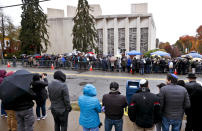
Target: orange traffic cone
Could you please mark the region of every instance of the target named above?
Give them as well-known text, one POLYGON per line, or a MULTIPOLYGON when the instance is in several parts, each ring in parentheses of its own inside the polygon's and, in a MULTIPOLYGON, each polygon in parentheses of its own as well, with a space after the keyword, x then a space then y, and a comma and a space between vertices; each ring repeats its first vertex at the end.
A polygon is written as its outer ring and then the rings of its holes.
POLYGON ((90 67, 90 71, 93 71, 93 69, 91 65, 90 67))
POLYGON ((133 72, 131 68, 130 73, 132 73, 133 72))
POLYGON ((51 70, 54 70, 54 67, 52 63, 51 68, 51 70))
POLYGON ((177 70, 175 68, 174 74, 177 75, 177 70))
POLYGON ((7 61, 7 66, 8 68, 11 67, 10 63, 8 62, 7 61))

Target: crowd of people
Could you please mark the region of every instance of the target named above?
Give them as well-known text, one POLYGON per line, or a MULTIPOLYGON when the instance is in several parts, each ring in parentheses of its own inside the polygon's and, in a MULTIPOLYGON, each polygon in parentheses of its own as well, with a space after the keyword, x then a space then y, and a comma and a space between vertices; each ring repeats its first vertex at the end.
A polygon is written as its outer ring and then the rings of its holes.
MULTIPOLYGON (((55 68, 66 68, 78 70, 89 70, 91 66, 93 69, 97 69, 105 71, 110 71, 115 72, 113 71, 122 72, 126 72, 134 74, 135 73, 139 73, 143 75, 145 73, 163 73, 168 72, 172 73, 175 71, 179 74, 185 75, 186 74, 190 72, 195 73, 201 73, 202 71, 202 59, 198 59, 194 60, 194 59, 188 57, 184 58, 178 57, 180 58, 167 58, 155 56, 153 57, 139 57, 139 58, 132 56, 128 56, 122 55, 121 57, 107 56, 98 56, 90 54, 82 55, 83 54, 71 55, 45 55, 47 54, 40 56, 29 56, 23 55, 21 61, 23 66, 38 67, 51 67, 52 64, 55 68)), ((15 55, 12 59, 14 67, 15 65, 16 67, 16 59, 15 55)))
MULTIPOLYGON (((149 81, 145 79, 141 79, 139 83, 140 87, 135 94, 131 97, 130 102, 127 101, 126 96, 120 94, 118 82, 111 82, 109 86, 109 93, 103 95, 102 105, 96 96, 97 94, 95 85, 87 84, 83 87, 83 95, 79 96, 78 100, 78 104, 80 108, 80 113, 79 124, 83 127, 83 131, 98 131, 102 124, 99 117, 99 113, 104 112, 105 116, 104 125, 105 131, 111 131, 113 126, 115 126, 115 131, 123 131, 123 119, 124 109, 128 108, 128 115, 134 126, 135 131, 155 131, 155 127, 157 131, 169 131, 171 126, 173 131, 180 131, 183 119, 185 113, 187 116, 186 131, 201 131, 202 128, 200 119, 202 118, 202 106, 200 106, 200 101, 202 98, 202 86, 196 82, 196 76, 192 73, 188 74, 189 83, 185 83, 183 80, 179 80, 175 74, 169 73, 165 83, 161 83, 157 86, 159 89, 159 94, 154 94, 150 92, 149 85, 149 81)), ((33 110, 34 103, 33 100, 36 100, 36 110, 37 120, 46 119, 46 101, 49 96, 51 104, 50 109, 54 119, 55 126, 55 131, 67 131, 68 123, 68 116, 72 109, 67 84, 65 83, 66 79, 66 75, 61 71, 56 71, 53 76, 54 80, 49 83, 46 77, 46 74, 34 74, 32 82, 30 84, 30 90, 12 102, 9 102, 2 100, 1 109, 1 115, 7 116, 8 125, 9 131, 33 131, 33 125, 35 120, 33 110)), ((10 77, 16 73, 12 72, 5 73, 7 72, 4 70, 0 70, 0 83, 2 83, 6 77, 10 77)))

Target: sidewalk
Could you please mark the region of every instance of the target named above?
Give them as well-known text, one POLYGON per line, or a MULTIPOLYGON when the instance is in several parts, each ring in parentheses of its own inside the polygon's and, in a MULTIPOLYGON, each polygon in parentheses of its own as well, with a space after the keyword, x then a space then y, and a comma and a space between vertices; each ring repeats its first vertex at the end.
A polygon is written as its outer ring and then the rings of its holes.
MULTIPOLYGON (((54 131, 54 121, 50 110, 48 110, 47 113, 48 117, 45 120, 35 121, 34 127, 34 131, 54 131)), ((79 118, 80 112, 78 111, 71 111, 69 115, 68 127, 68 131, 82 131, 82 128, 79 124, 79 118)), ((123 120, 124 118, 123 131, 134 131, 132 122, 131 122, 127 116, 125 116, 124 115, 123 120)), ((6 131, 7 129, 7 127, 6 118, 0 118, 0 131, 6 131)), ((100 130, 100 131, 104 131, 104 113, 101 113, 100 116, 101 121, 103 124, 103 125, 100 130)), ((184 121, 182 127, 181 131, 182 131, 186 130, 183 128, 185 127, 184 124, 185 123, 184 121)), ((115 129, 111 130, 114 131, 114 130, 115 129)))
MULTIPOLYGON (((34 131, 54 131, 54 121, 50 110, 49 109, 47 113, 48 117, 45 120, 35 121, 34 127, 34 131)), ((68 131, 82 131, 82 127, 79 124, 79 118, 80 112, 76 111, 71 111, 73 112, 70 112, 69 116, 68 127, 68 131)), ((133 130, 132 126, 133 128, 132 122, 129 121, 128 117, 125 117, 124 115, 124 125, 123 127, 124 131, 133 131, 133 130)), ((0 118, 0 131, 6 131, 7 129, 6 118, 0 118)), ((104 113, 100 114, 100 118, 103 124, 104 125, 104 114, 102 114, 104 113)), ((100 131, 104 131, 104 127, 105 126, 103 126, 102 126, 100 131)))

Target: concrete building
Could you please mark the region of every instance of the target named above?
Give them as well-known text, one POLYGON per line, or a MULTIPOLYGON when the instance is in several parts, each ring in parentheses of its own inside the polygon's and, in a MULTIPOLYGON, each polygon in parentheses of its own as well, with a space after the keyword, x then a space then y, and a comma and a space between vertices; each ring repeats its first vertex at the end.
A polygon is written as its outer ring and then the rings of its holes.
MULTIPOLYGON (((131 4, 131 14, 119 15, 102 15, 102 11, 99 5, 90 5, 91 9, 91 14, 93 14, 96 20, 96 28, 98 32, 98 43, 96 43, 99 48, 99 52, 105 54, 117 55, 120 49, 126 49, 126 51, 136 50, 142 52, 144 52, 156 48, 156 29, 154 21, 152 15, 147 12, 147 3, 143 3, 139 4, 131 4)), ((48 22, 49 40, 51 44, 51 47, 49 47, 47 52, 52 54, 72 52, 73 49, 72 38, 73 40, 72 31, 74 24, 72 20, 76 13, 76 7, 67 6, 67 17, 64 17, 64 10, 52 9, 48 8, 48 22)))

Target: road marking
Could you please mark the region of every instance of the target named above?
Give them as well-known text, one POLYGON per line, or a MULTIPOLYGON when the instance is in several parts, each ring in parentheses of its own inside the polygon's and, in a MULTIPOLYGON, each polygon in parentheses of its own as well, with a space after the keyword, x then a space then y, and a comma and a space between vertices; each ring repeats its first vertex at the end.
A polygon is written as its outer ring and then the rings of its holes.
MULTIPOLYGON (((136 80, 144 79, 151 80, 159 80, 164 81, 167 79, 159 78, 152 78, 138 77, 134 77, 120 76, 110 76, 106 75, 108 76, 104 75, 98 75, 84 74, 78 74, 68 73, 64 73, 68 76, 70 76, 83 77, 98 78, 104 78, 117 79, 121 79, 136 80)), ((41 73, 39 74, 43 73, 46 73, 51 75, 55 74, 52 72, 31 72, 34 73, 41 73)))

